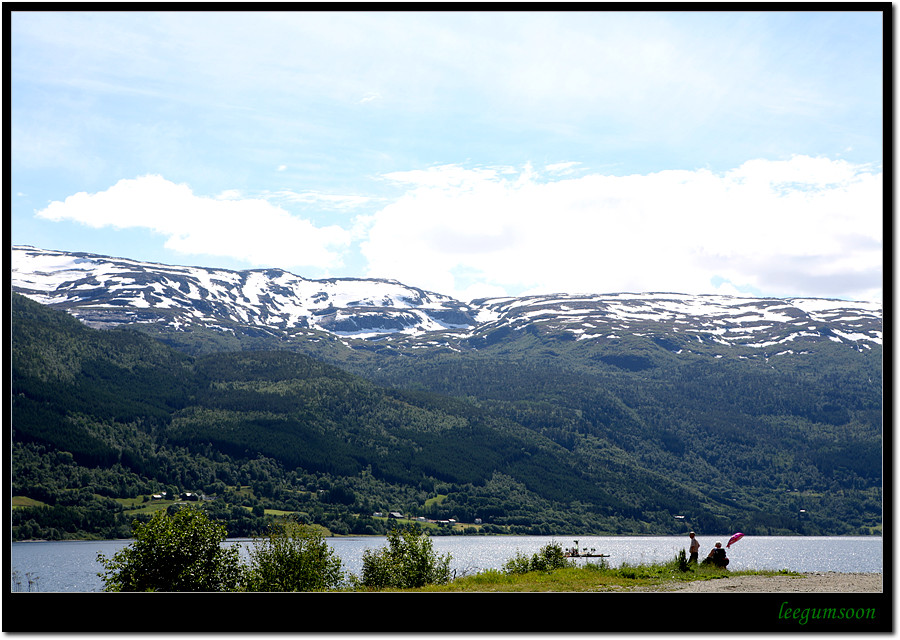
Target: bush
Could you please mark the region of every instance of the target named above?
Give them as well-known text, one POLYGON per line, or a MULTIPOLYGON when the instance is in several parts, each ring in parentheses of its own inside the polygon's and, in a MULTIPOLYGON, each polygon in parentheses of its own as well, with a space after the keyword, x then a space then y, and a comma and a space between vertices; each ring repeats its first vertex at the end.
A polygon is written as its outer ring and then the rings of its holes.
POLYGON ((503 567, 504 572, 508 574, 524 574, 531 571, 531 560, 528 556, 517 550, 516 555, 505 563, 503 567))
POLYGON ((242 569, 237 548, 222 548, 219 544, 227 538, 225 526, 210 520, 205 513, 196 508, 186 507, 171 514, 160 510, 146 523, 135 522, 133 526, 134 542, 118 551, 110 559, 98 553, 98 560, 106 570, 98 575, 104 581, 104 591, 180 591, 187 592, 210 591, 234 591, 241 583, 242 569))
POLYGON ((684 549, 680 549, 675 561, 677 563, 679 571, 686 572, 690 569, 686 553, 684 549))
POLYGON ((556 543, 549 543, 540 549, 540 551, 532 557, 532 571, 550 571, 573 566, 573 562, 566 559, 560 545, 556 543))
POLYGON ((254 544, 249 551, 250 563, 246 573, 246 587, 247 591, 283 592, 306 591, 322 591, 337 588, 344 582, 340 559, 326 542, 320 530, 314 527, 293 522, 281 525, 272 526, 267 537, 254 540, 254 544))
POLYGON ((388 546, 377 551, 366 550, 363 555, 362 586, 370 588, 415 588, 431 584, 445 584, 450 581, 451 573, 449 567, 451 558, 449 554, 440 557, 433 551, 432 540, 417 528, 408 527, 402 530, 392 529, 388 534, 388 546))
POLYGON ((573 562, 566 559, 563 551, 560 545, 556 543, 548 543, 530 558, 518 551, 515 557, 507 561, 504 565, 504 571, 509 574, 526 573, 533 571, 547 571, 574 566, 573 562))

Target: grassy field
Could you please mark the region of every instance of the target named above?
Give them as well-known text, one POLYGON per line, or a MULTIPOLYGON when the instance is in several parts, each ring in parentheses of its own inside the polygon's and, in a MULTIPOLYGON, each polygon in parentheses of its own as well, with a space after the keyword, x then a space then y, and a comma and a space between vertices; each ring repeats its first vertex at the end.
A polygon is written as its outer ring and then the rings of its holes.
POLYGON ((427 508, 435 504, 440 505, 448 496, 445 494, 439 494, 432 498, 426 499, 425 503, 425 507, 427 508))
POLYGON ((154 500, 144 501, 144 496, 133 498, 118 498, 115 500, 124 506, 129 515, 144 514, 151 514, 157 511, 164 510, 179 501, 171 500, 154 500))
POLYGON ((11 500, 11 505, 12 509, 26 507, 41 507, 48 506, 44 503, 34 499, 23 496, 13 496, 11 500))
POLYGON ((588 564, 582 567, 572 567, 546 571, 533 571, 522 574, 510 574, 500 570, 490 570, 459 578, 445 585, 431 585, 417 589, 410 589, 406 591, 449 592, 587 592, 624 591, 673 583, 720 579, 728 577, 751 575, 800 575, 792 572, 782 571, 726 571, 699 565, 683 572, 679 570, 677 561, 662 564, 626 565, 615 568, 606 567, 600 564, 588 564))

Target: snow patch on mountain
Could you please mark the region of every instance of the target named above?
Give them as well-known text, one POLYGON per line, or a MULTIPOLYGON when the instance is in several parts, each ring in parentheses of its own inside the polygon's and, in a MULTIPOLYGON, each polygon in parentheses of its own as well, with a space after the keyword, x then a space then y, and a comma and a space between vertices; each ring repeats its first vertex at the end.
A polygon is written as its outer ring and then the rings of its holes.
POLYGON ((240 271, 150 263, 128 259, 17 246, 12 248, 12 289, 42 304, 59 306, 93 327, 142 322, 164 323, 179 330, 198 323, 222 331, 233 331, 237 325, 281 330, 318 330, 346 339, 420 339, 406 346, 420 348, 440 344, 453 349, 456 342, 506 327, 517 331, 533 325, 570 335, 580 342, 600 338, 619 341, 627 333, 649 337, 678 354, 684 341, 761 349, 807 338, 855 344, 882 344, 882 305, 875 303, 803 298, 769 299, 671 293, 564 294, 480 299, 467 304, 447 296, 383 279, 339 278, 312 280, 278 269, 240 271))
POLYGON ((395 281, 375 279, 345 279, 309 280, 278 269, 238 271, 173 266, 102 256, 37 249, 33 247, 12 247, 12 289, 45 304, 60 305, 77 316, 97 323, 103 321, 102 309, 115 309, 120 312, 118 318, 128 321, 148 321, 144 315, 128 319, 128 311, 171 310, 170 321, 179 326, 191 323, 191 319, 208 323, 232 322, 281 328, 316 328, 336 334, 357 337, 471 328, 478 323, 472 315, 474 309, 447 296, 409 287, 395 281))

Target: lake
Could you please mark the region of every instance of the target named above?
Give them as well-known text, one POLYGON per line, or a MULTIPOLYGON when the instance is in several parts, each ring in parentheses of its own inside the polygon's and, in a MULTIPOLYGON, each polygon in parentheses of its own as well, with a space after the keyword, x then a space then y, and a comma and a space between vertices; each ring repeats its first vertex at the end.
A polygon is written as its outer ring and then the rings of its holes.
MULTIPOLYGON (((458 575, 475 573, 490 568, 499 569, 519 552, 530 556, 548 543, 555 542, 566 548, 574 546, 576 539, 582 551, 592 549, 611 556, 605 560, 611 566, 669 561, 682 549, 687 550, 689 539, 685 536, 579 536, 570 538, 558 536, 448 536, 432 538, 434 551, 440 555, 451 554, 451 567, 458 575)), ((745 536, 728 550, 731 570, 764 569, 786 569, 801 572, 883 573, 883 546, 881 537, 785 537, 745 536)), ((132 541, 128 540, 105 541, 49 541, 12 543, 11 568, 13 579, 12 590, 48 592, 90 592, 102 590, 102 582, 96 574, 103 568, 97 561, 98 551, 108 557, 132 541)), ((342 537, 326 539, 342 561, 344 571, 361 575, 363 554, 366 549, 377 549, 386 545, 386 537, 342 537)), ((728 542, 726 535, 721 537, 698 536, 701 560, 717 541, 728 542)), ((239 539, 222 543, 240 545, 244 554, 251 540, 239 539)), ((578 563, 599 561, 595 559, 578 559, 578 563)))

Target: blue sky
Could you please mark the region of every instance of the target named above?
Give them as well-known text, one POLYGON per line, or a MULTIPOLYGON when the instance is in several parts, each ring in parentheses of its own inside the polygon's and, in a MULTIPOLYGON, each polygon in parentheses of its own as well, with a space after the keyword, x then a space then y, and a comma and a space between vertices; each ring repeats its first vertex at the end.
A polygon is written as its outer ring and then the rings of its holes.
POLYGON ((12 12, 10 50, 11 243, 170 263, 242 269, 276 266, 305 277, 385 277, 467 300, 475 297, 559 292, 590 293, 664 291, 881 300, 883 250, 883 15, 879 12, 427 12, 12 12))

